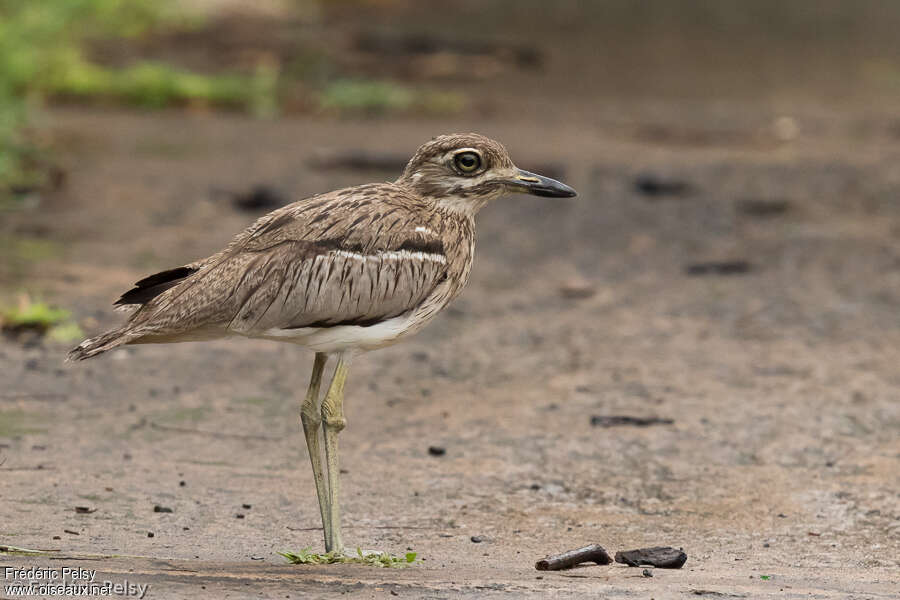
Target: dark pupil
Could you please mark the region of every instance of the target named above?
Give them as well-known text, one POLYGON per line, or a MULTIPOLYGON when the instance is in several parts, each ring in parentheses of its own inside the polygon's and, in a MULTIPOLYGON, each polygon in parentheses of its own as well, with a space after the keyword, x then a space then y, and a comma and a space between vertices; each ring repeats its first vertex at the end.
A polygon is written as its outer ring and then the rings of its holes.
POLYGON ((476 158, 472 155, 463 155, 460 159, 461 166, 467 169, 473 168, 476 164, 476 158))

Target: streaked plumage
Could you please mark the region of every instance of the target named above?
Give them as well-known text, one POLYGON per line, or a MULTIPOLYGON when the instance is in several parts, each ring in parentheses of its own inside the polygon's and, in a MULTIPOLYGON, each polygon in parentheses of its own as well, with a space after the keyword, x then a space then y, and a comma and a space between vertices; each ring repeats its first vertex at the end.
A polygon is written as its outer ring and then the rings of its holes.
POLYGON ((329 451, 328 486, 326 490, 318 458, 318 423, 304 404, 304 421, 326 532, 328 550, 341 547, 337 511, 336 436, 344 424, 331 413, 335 403, 341 412, 344 365, 350 351, 378 349, 420 329, 463 290, 471 270, 475 241, 474 216, 485 203, 513 190, 548 196, 573 196, 575 192, 559 182, 517 169, 501 144, 474 133, 437 137, 417 150, 397 182, 363 185, 313 196, 268 213, 235 237, 225 249, 203 260, 146 277, 115 303, 134 312, 122 327, 85 341, 70 352, 69 359, 82 360, 124 344, 159 343, 212 339, 235 335, 294 342, 318 352, 311 389, 318 395, 318 379, 328 354, 339 354, 338 373, 322 406, 327 450, 332 422, 334 465, 329 451))

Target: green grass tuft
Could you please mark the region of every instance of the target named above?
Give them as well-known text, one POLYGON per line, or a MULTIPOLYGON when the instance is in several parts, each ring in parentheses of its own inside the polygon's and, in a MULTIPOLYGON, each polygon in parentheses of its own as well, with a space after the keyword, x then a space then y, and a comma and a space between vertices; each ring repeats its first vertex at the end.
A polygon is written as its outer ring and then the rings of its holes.
POLYGON ((405 112, 417 112, 431 114, 450 114, 459 112, 466 106, 465 98, 458 93, 416 89, 388 81, 379 81, 340 79, 326 86, 319 95, 319 108, 325 111, 344 113, 360 113, 375 114, 405 112))
POLYGON ((72 320, 69 311, 54 307, 44 302, 30 300, 24 295, 17 306, 0 310, 0 328, 5 331, 15 333, 26 331, 35 331, 41 334, 46 334, 51 340, 62 343, 69 343, 83 339, 83 332, 76 322, 72 320))
POLYGON ((70 313, 66 310, 53 307, 43 302, 29 302, 21 306, 2 311, 2 320, 4 327, 19 328, 31 328, 46 331, 51 327, 60 324, 69 318, 70 313))
POLYGON ((402 568, 417 562, 417 552, 407 552, 403 557, 379 552, 365 553, 357 547, 357 556, 348 556, 341 553, 330 552, 324 554, 312 553, 308 547, 298 553, 286 552, 278 552, 292 564, 361 564, 383 568, 402 568))

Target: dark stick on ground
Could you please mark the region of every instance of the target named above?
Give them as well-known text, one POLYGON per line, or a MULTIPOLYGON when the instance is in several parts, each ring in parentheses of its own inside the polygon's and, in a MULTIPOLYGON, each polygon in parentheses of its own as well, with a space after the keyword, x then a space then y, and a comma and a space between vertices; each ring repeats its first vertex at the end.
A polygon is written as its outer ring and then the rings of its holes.
POLYGON ((639 417, 624 415, 613 415, 605 416, 595 415, 591 417, 591 425, 601 427, 629 426, 644 427, 655 425, 664 425, 673 424, 674 420, 670 418, 652 417, 639 417))
POLYGON ((615 554, 615 561, 632 567, 645 566, 652 566, 660 568, 681 568, 685 563, 687 559, 686 553, 682 550, 670 547, 652 547, 626 551, 620 551, 615 554))
POLYGON ((717 275, 738 275, 745 274, 751 271, 752 266, 748 261, 741 259, 736 260, 724 261, 715 261, 695 263, 690 264, 685 267, 686 274, 690 276, 717 275))
POLYGON ((539 571, 568 569, 584 562, 593 562, 599 565, 606 565, 611 563, 612 559, 603 547, 597 544, 594 544, 577 549, 568 551, 557 555, 549 556, 536 562, 535 567, 539 571))

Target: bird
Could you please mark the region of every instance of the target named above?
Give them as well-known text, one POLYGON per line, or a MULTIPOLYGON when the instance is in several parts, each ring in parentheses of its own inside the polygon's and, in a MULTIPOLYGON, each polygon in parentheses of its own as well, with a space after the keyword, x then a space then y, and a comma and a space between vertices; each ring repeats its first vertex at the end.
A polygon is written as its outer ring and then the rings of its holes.
POLYGON ((115 302, 116 307, 133 312, 122 326, 82 342, 68 353, 67 361, 81 361, 126 344, 165 343, 208 340, 238 336, 297 344, 315 352, 310 382, 300 409, 300 421, 307 445, 320 510, 326 553, 344 553, 340 522, 338 434, 345 428, 344 388, 352 360, 359 354, 394 344, 422 329, 461 292, 470 277, 475 247, 475 215, 488 203, 510 193, 522 192, 542 197, 573 198, 577 191, 562 182, 517 168, 503 144, 482 135, 471 133, 436 136, 419 148, 394 182, 364 184, 308 197, 265 214, 233 238, 225 248, 207 258, 144 277, 115 302), (323 371, 331 358, 337 359, 329 386, 320 400, 323 371))

